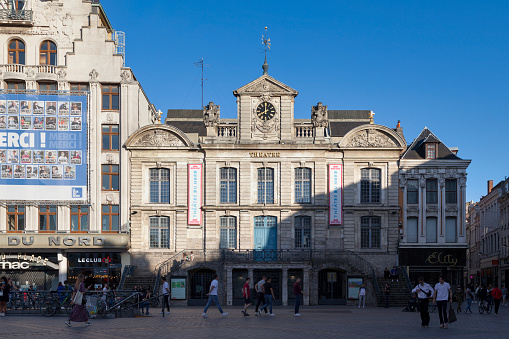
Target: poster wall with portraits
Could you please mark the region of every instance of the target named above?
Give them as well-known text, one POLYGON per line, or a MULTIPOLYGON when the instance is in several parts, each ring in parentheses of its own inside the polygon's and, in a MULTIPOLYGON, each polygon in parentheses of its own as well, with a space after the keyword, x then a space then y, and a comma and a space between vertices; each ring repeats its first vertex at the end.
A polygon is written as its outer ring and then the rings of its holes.
POLYGON ((88 141, 87 118, 87 95, 65 95, 33 94, 29 92, 22 94, 13 94, 0 92, 0 201, 14 202, 29 201, 43 201, 59 203, 83 203, 88 201, 88 174, 87 159, 88 141))

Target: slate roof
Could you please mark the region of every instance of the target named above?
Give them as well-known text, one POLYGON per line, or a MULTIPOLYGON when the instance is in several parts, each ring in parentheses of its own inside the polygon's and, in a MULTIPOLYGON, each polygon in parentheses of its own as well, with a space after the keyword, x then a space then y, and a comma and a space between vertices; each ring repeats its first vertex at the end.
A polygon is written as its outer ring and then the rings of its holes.
POLYGON ((351 122, 345 121, 341 121, 333 122, 335 121, 331 121, 329 122, 330 132, 331 136, 336 137, 342 137, 346 135, 349 131, 359 126, 364 125, 369 123, 367 122, 363 122, 355 121, 351 122))
POLYGON ((403 155, 401 159, 408 159, 425 160, 426 158, 425 149, 423 143, 429 142, 438 143, 438 150, 436 159, 443 160, 460 160, 462 159, 453 154, 449 148, 435 135, 426 127, 420 132, 420 134, 412 143, 407 149, 403 155))
POLYGON ((165 124, 170 125, 176 127, 185 133, 198 133, 199 136, 206 136, 206 128, 201 118, 199 121, 173 121, 170 119, 166 119, 165 124))
POLYGON ((367 119, 368 123, 369 121, 369 116, 371 111, 369 110, 328 110, 328 116, 329 120, 340 119, 345 119, 362 120, 367 119))
POLYGON ((173 118, 182 118, 199 119, 203 121, 203 111, 199 109, 168 109, 167 114, 167 120, 173 118))

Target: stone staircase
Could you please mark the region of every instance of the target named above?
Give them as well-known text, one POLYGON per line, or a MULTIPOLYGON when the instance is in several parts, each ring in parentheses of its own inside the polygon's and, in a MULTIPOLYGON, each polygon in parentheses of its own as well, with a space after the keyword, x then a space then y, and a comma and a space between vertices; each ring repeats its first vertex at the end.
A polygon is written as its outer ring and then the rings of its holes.
POLYGON ((378 306, 383 307, 385 306, 385 295, 384 290, 386 282, 390 286, 389 307, 404 307, 408 305, 411 292, 408 288, 407 284, 402 276, 400 276, 399 281, 394 279, 385 279, 382 277, 377 278, 377 282, 379 287, 380 293, 377 297, 378 301, 378 306))
POLYGON ((126 278, 124 285, 122 289, 125 290, 130 290, 134 289, 135 286, 141 286, 144 288, 150 287, 148 288, 152 289, 153 288, 155 281, 156 277, 153 275, 139 275, 141 276, 133 275, 135 276, 130 276, 126 278))

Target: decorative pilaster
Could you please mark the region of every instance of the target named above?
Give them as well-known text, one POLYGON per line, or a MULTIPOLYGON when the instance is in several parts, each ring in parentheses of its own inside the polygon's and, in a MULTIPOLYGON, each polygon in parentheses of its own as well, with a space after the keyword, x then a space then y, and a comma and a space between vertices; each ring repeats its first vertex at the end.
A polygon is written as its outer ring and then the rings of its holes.
POLYGON ((282 302, 283 306, 287 306, 288 304, 288 269, 287 267, 283 267, 282 272, 282 302))

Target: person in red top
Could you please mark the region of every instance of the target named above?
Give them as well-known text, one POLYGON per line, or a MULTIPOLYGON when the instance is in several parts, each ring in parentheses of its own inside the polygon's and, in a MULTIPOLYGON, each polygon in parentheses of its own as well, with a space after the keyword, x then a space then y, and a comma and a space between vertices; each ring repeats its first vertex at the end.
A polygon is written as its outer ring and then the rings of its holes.
POLYGON ((491 294, 494 300, 495 308, 495 315, 499 315, 498 313, 502 297, 502 291, 498 288, 498 284, 495 284, 495 287, 492 289, 491 294))
POLYGON ((250 284, 250 278, 246 278, 245 281, 245 283, 242 289, 243 295, 243 296, 245 299, 244 310, 243 308, 242 312, 244 315, 245 316, 249 316, 249 314, 247 312, 248 307, 253 303, 251 303, 250 294, 250 287, 249 282, 250 284))
POLYGON ((297 278, 295 283, 294 286, 295 306, 295 316, 300 316, 299 309, 301 302, 302 295, 305 295, 305 293, 303 292, 300 284, 301 280, 300 278, 297 278))

